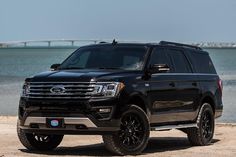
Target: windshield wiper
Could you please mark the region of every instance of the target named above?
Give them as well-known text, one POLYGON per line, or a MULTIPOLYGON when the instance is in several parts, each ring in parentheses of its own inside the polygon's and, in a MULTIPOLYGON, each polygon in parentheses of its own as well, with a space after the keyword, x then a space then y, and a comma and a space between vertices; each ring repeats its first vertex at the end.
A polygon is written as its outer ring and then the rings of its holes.
MULTIPOLYGON (((62 68, 59 70, 64 70, 77 69, 84 69, 86 68, 78 67, 64 67, 66 68, 62 68)), ((120 69, 122 68, 114 67, 99 67, 97 68, 93 68, 96 69, 109 69, 114 70, 112 69, 116 70, 114 69, 120 69)))
POLYGON ((77 69, 83 69, 85 68, 77 67, 65 67, 67 68, 63 68, 60 70, 64 70, 77 69))
POLYGON ((122 69, 118 67, 100 67, 96 69, 113 69, 111 70, 115 69, 114 70, 118 69, 122 69))

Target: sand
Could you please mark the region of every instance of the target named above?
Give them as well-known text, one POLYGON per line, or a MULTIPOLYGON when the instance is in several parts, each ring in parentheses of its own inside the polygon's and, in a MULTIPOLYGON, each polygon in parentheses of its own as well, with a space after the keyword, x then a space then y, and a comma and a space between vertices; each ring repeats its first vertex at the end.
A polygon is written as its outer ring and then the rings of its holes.
MULTIPOLYGON (((228 124, 217 124, 214 138, 212 144, 208 146, 200 147, 192 147, 189 143, 184 133, 180 131, 176 130, 156 132, 151 132, 150 141, 146 149, 141 156, 149 156, 172 157, 178 157, 182 156, 193 157, 232 157, 236 156, 236 124, 228 124)), ((71 135, 65 136, 63 141, 59 147, 56 150, 48 152, 34 152, 26 150, 21 144, 18 139, 16 133, 16 117, 5 117, 0 117, 0 157, 32 157, 45 156, 43 157, 52 156, 112 156, 112 154, 106 150, 102 142, 101 136, 80 135, 78 136, 71 135)))

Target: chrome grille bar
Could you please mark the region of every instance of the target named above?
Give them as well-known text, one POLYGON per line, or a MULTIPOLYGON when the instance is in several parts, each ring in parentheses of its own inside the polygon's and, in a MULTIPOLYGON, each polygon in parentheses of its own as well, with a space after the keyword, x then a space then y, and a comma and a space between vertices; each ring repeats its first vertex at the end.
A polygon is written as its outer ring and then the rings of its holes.
POLYGON ((89 99, 91 96, 94 90, 94 88, 95 82, 29 82, 29 89, 28 98, 37 99, 81 99, 89 99), (52 92, 52 88, 56 88, 54 87, 60 87, 64 90, 61 92, 52 92))
POLYGON ((59 84, 55 84, 47 85, 49 84, 45 85, 44 84, 40 85, 29 85, 33 88, 36 87, 34 88, 39 88, 44 87, 42 88, 47 87, 51 87, 55 85, 63 85, 65 87, 81 87, 82 88, 93 87, 93 85, 79 85, 73 84, 69 85, 59 84))
POLYGON ((50 92, 45 93, 39 92, 41 93, 35 93, 37 92, 33 93, 31 91, 30 95, 45 95, 52 96, 50 95, 54 96, 52 95, 59 96, 72 95, 91 95, 91 93, 64 93, 60 94, 48 93, 50 92))
MULTIPOLYGON (((65 89, 66 92, 82 92, 87 91, 85 92, 90 92, 94 90, 93 88, 87 88, 89 89, 85 88, 87 89, 65 89)), ((50 88, 44 89, 40 88, 36 89, 32 88, 29 90, 32 92, 50 92, 50 88)))
POLYGON ((78 97, 80 96, 74 97, 47 97, 43 96, 45 97, 39 96, 29 96, 29 98, 34 99, 88 99, 92 97, 78 97))

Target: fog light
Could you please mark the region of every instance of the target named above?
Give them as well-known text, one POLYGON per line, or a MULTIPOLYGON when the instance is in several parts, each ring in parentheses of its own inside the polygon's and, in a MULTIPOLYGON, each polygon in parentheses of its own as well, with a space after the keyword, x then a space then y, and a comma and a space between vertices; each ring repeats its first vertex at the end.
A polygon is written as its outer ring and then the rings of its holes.
POLYGON ((100 108, 98 111, 101 113, 110 113, 111 112, 111 108, 100 108))
POLYGON ((37 124, 32 123, 34 124, 30 124, 30 128, 39 128, 39 125, 37 124))

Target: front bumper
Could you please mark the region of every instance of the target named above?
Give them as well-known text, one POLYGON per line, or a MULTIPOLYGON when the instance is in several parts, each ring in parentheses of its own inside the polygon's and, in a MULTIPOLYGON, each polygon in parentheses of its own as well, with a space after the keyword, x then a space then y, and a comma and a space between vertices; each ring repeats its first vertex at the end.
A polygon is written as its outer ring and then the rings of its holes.
POLYGON ((24 122, 21 122, 19 127, 27 133, 31 133, 50 134, 110 134, 119 131, 119 127, 111 126, 107 126, 101 127, 96 125, 93 121, 88 118, 82 117, 27 117, 24 122), (51 128, 47 127, 46 120, 47 118, 54 119, 63 119, 64 123, 63 127, 59 128, 51 128))
POLYGON ((118 103, 117 100, 106 100, 94 102, 82 102, 78 101, 74 102, 58 101, 51 102, 53 101, 30 101, 25 99, 21 99, 19 107, 19 127, 26 132, 30 133, 51 134, 92 134, 90 135, 97 134, 109 134, 119 131, 120 121, 115 113, 116 107, 118 103), (47 126, 46 118, 55 119, 63 119, 64 126, 59 128, 52 128, 47 126), (110 108, 112 112, 108 113, 98 113, 98 109, 102 108, 110 108))

